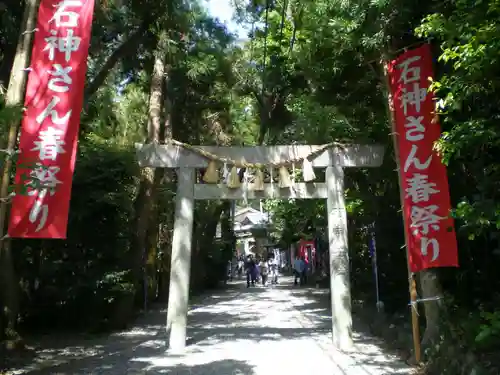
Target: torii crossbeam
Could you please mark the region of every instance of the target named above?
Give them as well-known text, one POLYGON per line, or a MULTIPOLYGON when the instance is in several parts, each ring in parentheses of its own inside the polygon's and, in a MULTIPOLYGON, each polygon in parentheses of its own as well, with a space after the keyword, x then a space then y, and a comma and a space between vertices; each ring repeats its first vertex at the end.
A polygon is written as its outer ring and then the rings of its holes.
POLYGON ((244 163, 268 165, 278 165, 287 161, 305 158, 315 151, 319 151, 311 162, 313 166, 326 168, 326 183, 296 183, 291 188, 281 189, 275 184, 265 184, 263 191, 244 191, 240 189, 228 189, 225 185, 195 184, 195 168, 204 168, 208 166, 210 159, 179 145, 136 144, 138 161, 141 167, 178 168, 178 176, 174 230, 172 242, 172 257, 167 318, 167 332, 169 336, 169 350, 178 353, 184 351, 186 343, 187 317, 188 311, 194 200, 219 199, 253 199, 276 198, 327 199, 332 321, 332 342, 339 350, 350 350, 353 344, 347 232, 347 218, 344 199, 344 168, 353 167, 360 168, 381 166, 385 149, 379 145, 354 145, 336 146, 320 151, 326 146, 316 145, 264 146, 232 147, 198 146, 194 148, 218 157, 244 163))

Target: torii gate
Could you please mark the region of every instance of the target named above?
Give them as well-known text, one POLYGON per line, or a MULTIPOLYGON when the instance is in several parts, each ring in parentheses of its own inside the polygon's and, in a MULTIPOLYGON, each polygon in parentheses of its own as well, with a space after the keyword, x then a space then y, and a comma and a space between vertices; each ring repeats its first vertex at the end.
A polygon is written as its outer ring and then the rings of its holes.
POLYGON ((312 146, 306 145, 230 147, 202 146, 189 146, 174 141, 167 145, 151 144, 136 144, 138 161, 141 167, 178 168, 178 173, 174 230, 172 242, 171 268, 167 317, 167 333, 169 337, 169 350, 176 353, 184 352, 186 339, 193 225, 194 200, 225 199, 232 200, 274 198, 327 199, 332 324, 332 338, 334 346, 341 350, 349 350, 353 347, 350 283, 347 232, 347 218, 344 199, 344 167, 379 167, 383 162, 384 146, 376 145, 312 146), (210 161, 205 155, 215 155, 222 159, 262 165, 279 165, 291 160, 310 159, 313 154, 315 159, 310 160, 314 167, 326 167, 326 183, 299 182, 286 189, 279 188, 278 184, 265 183, 263 191, 256 191, 240 189, 230 189, 224 184, 197 184, 195 180, 195 168, 207 168, 210 161))

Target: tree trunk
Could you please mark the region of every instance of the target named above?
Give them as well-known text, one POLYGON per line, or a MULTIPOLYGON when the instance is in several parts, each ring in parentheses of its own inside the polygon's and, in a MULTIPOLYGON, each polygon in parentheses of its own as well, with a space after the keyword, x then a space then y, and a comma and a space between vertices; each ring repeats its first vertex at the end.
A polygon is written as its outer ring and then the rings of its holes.
POLYGON ((158 197, 165 170, 161 168, 156 168, 154 171, 153 190, 151 198, 152 204, 151 213, 149 217, 149 221, 147 231, 145 251, 147 252, 147 256, 146 260, 145 269, 148 285, 147 284, 148 295, 148 299, 155 298, 157 287, 157 267, 158 263, 157 261, 158 253, 157 251, 159 239, 159 217, 160 213, 158 197))
POLYGON ((192 290, 200 290, 206 286, 207 276, 210 272, 207 266, 207 254, 213 251, 217 227, 224 207, 222 203, 207 202, 204 209, 199 209, 197 214, 195 214, 195 219, 196 225, 194 235, 192 259, 191 286, 192 290))
POLYGON ((221 226, 221 236, 224 243, 224 251, 223 258, 230 260, 235 250, 236 241, 233 230, 232 215, 232 201, 223 201, 223 209, 220 220, 221 226))
MULTIPOLYGON (((0 203, 0 289, 2 306, 4 326, 0 332, 7 340, 8 348, 20 342, 16 328, 17 314, 18 316, 19 291, 13 263, 10 240, 4 238, 6 228, 7 208, 8 204, 5 200, 9 193, 8 189, 10 182, 11 158, 6 158, 4 165, 0 189, 0 195, 3 199, 0 203)), ((34 29, 36 24, 38 5, 38 0, 27 0, 21 25, 21 29, 17 45, 16 54, 12 68, 5 103, 7 107, 22 107, 27 77, 26 69, 29 62, 33 32, 26 32, 34 29)), ((5 149, 13 151, 15 147, 19 128, 19 120, 15 118, 10 125, 7 143, 5 149)))
MULTIPOLYGON (((444 299, 437 299, 424 302, 424 307, 426 322, 426 328, 421 342, 423 350, 438 342, 441 332, 441 320, 445 311, 444 299)), ((420 272, 418 275, 420 286, 422 299, 431 299, 435 297, 441 297, 443 292, 442 289, 438 274, 438 269, 432 268, 420 272)))
MULTIPOLYGON (((169 281, 171 258, 172 234, 169 228, 173 228, 173 220, 169 217, 166 222, 162 226, 162 230, 160 233, 161 238, 160 242, 162 247, 162 250, 159 257, 157 266, 158 270, 157 289, 157 302, 168 302, 169 281)), ((168 212, 173 212, 173 207, 172 209, 168 212)))
POLYGON ((231 201, 223 201, 222 204, 222 211, 220 220, 221 226, 221 234, 222 238, 226 240, 231 238, 232 236, 231 215, 231 201))
MULTIPOLYGON (((141 285, 141 278, 144 280, 148 249, 146 249, 148 229, 155 199, 155 193, 160 180, 157 173, 157 177, 155 180, 155 172, 154 168, 146 167, 141 170, 141 174, 139 191, 135 203, 136 214, 134 243, 133 246, 133 267, 136 285, 141 285)), ((149 104, 149 117, 147 127, 147 143, 159 143, 162 131, 161 114, 162 109, 163 83, 166 61, 167 33, 164 29, 159 36, 156 49, 152 76, 151 80, 149 104)), ((139 292, 138 296, 143 296, 143 293, 139 292)))
MULTIPOLYGON (((154 188, 152 200, 153 202, 153 211, 150 217, 146 248, 149 251, 147 269, 148 279, 151 280, 150 291, 156 297, 156 291, 159 290, 159 298, 167 298, 164 292, 166 290, 164 285, 159 285, 158 269, 165 269, 158 263, 164 261, 158 258, 158 248, 160 229, 160 216, 163 214, 160 199, 161 189, 168 188, 175 192, 174 182, 172 171, 168 169, 156 168, 154 174, 154 188)), ((170 66, 166 65, 164 73, 163 88, 163 112, 164 123, 160 130, 159 138, 161 143, 165 143, 172 138, 171 119, 171 107, 168 89, 169 75, 170 66)), ((172 216, 167 218, 168 225, 173 225, 173 210, 170 210, 167 215, 172 216)), ((162 275, 163 281, 167 278, 162 275)))
POLYGON ((204 244, 213 244, 216 236, 216 230, 222 214, 226 206, 225 202, 221 202, 223 203, 218 203, 209 208, 209 213, 212 212, 206 218, 206 222, 203 237, 204 244))

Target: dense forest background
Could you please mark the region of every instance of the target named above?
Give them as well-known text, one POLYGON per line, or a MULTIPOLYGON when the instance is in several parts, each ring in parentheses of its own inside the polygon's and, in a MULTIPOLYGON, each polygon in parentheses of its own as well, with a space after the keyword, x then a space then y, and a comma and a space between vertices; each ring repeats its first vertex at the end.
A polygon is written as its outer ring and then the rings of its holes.
MULTIPOLYGON (((500 250, 499 143, 500 59, 500 0, 350 0, 235 0, 238 20, 250 30, 248 41, 239 41, 217 20, 210 17, 201 2, 184 0, 109 0, 96 3, 67 240, 2 240, 0 256, 0 338, 12 348, 24 335, 57 330, 107 330, 123 326, 142 308, 144 301, 166 300, 169 280, 157 278, 159 268, 168 273, 176 174, 165 170, 139 169, 135 159, 134 142, 166 142, 171 138, 194 145, 323 144, 336 140, 384 144, 388 150, 382 168, 348 171, 346 181, 350 231, 349 236, 354 299, 374 300, 371 267, 368 251, 368 226, 375 222, 382 296, 389 314, 402 314, 408 322, 408 283, 396 167, 393 156, 382 62, 413 46, 429 41, 434 49, 436 79, 432 86, 442 105, 441 122, 443 134, 437 145, 448 171, 459 245, 460 269, 430 270, 419 275, 420 296, 425 297, 443 291, 446 300, 420 305, 428 373, 469 374, 480 369, 497 373, 493 363, 500 348, 500 250)), ((224 263, 233 249, 229 202, 196 202, 192 281, 193 292, 213 287, 224 277, 224 263), (218 221, 222 221, 223 241, 214 238, 218 221)), ((0 140, 6 144, 10 127, 19 122, 21 108, 6 101, 7 89, 18 81, 11 79, 24 12, 36 0, 4 1, 0 1, 0 140)), ((320 236, 326 225, 323 201, 271 201, 266 203, 279 229, 281 245, 287 246, 301 237, 320 236)))

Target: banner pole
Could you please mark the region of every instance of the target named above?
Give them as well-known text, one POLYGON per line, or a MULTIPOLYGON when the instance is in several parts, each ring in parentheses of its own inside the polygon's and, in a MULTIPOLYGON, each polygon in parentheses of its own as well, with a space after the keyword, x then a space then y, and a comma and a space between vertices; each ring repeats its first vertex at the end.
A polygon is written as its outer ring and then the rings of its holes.
POLYGON ((411 272, 410 266, 409 247, 408 235, 406 229, 406 222, 407 220, 404 213, 404 194, 401 183, 402 179, 400 167, 400 163, 398 143, 398 136, 396 129, 392 96, 387 68, 387 61, 382 61, 386 88, 387 106, 388 116, 391 127, 391 131, 398 176, 400 195, 400 203, 402 211, 402 215, 405 229, 404 230, 404 234, 406 250, 408 272, 408 276, 410 300, 410 304, 414 350, 415 360, 417 364, 421 362, 421 352, 420 333, 419 320, 417 308, 417 291, 415 274, 411 272))
POLYGON ((378 271, 377 252, 376 248, 375 229, 375 225, 371 234, 371 238, 373 250, 373 256, 372 260, 375 283, 376 295, 376 306, 378 311, 381 312, 382 308, 381 301, 380 302, 379 281, 378 271))

